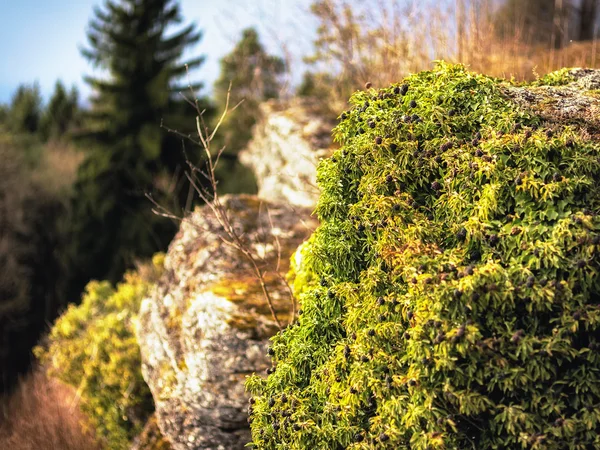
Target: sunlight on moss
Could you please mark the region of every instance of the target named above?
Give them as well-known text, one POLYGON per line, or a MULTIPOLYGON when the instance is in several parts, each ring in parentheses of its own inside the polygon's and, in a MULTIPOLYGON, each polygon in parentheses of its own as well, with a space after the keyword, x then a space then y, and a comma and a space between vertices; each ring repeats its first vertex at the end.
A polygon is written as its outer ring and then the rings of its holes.
MULTIPOLYGON (((317 177, 322 193, 316 209, 321 224, 302 251, 302 264, 292 266, 294 287, 303 308, 299 321, 272 339, 273 372, 266 379, 254 374, 245 386, 253 396, 250 409, 253 444, 256 449, 435 449, 600 448, 600 309, 597 304, 600 285, 598 274, 600 147, 574 126, 550 124, 508 100, 498 80, 468 72, 462 66, 439 63, 434 70, 419 73, 385 89, 355 92, 333 135, 342 147, 320 164, 317 177)), ((560 71, 532 84, 562 85, 567 81, 567 71, 560 71)))
MULTIPOLYGON (((250 331, 255 334, 254 338, 266 338, 273 335, 278 329, 272 318, 271 312, 262 290, 258 279, 252 274, 238 274, 229 278, 224 278, 210 287, 211 292, 236 304, 236 313, 231 316, 227 323, 231 326, 243 331, 250 331)), ((285 291, 283 296, 277 294, 283 291, 282 281, 274 272, 264 273, 264 280, 267 288, 271 295, 273 306, 279 320, 283 323, 288 323, 291 316, 291 305, 289 297, 285 291)))
POLYGON ((574 81, 574 77, 569 74, 572 69, 568 68, 564 68, 557 71, 551 72, 532 82, 528 85, 535 86, 563 86, 568 84, 574 81))

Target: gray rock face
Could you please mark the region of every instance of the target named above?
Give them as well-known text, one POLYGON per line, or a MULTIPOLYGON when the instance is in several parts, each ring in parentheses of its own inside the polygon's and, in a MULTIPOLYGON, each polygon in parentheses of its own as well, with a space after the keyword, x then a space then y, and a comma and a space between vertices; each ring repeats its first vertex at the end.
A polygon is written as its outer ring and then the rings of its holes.
MULTIPOLYGON (((153 394, 159 428, 175 449, 242 449, 250 439, 247 421, 247 396, 244 390, 245 377, 254 372, 263 372, 271 365, 266 353, 269 337, 276 333, 277 328, 250 264, 238 251, 225 243, 226 235, 207 206, 197 210, 183 222, 179 232, 171 244, 165 260, 165 272, 151 297, 143 301, 139 316, 138 339, 141 347, 143 375, 153 394)), ((222 199, 236 230, 257 258, 280 321, 285 325, 292 317, 292 301, 287 286, 282 279, 289 267, 289 258, 297 247, 315 227, 308 210, 264 202, 253 196, 229 196, 222 199)))
POLYGON ((572 81, 566 84, 558 86, 530 86, 524 87, 506 86, 502 88, 507 96, 524 109, 529 111, 545 120, 550 127, 555 123, 559 125, 567 123, 575 125, 590 136, 597 136, 600 125, 600 97, 597 92, 600 87, 600 69, 585 69, 577 68, 567 71, 572 81))
POLYGON ((316 105, 308 99, 296 99, 286 102, 272 100, 261 105, 261 118, 255 126, 253 139, 245 150, 240 153, 240 161, 253 170, 258 181, 260 197, 272 201, 284 201, 294 205, 312 207, 316 204, 319 192, 316 183, 316 169, 319 159, 329 155, 331 151, 331 130, 335 124, 323 120, 322 116, 316 110, 316 105))

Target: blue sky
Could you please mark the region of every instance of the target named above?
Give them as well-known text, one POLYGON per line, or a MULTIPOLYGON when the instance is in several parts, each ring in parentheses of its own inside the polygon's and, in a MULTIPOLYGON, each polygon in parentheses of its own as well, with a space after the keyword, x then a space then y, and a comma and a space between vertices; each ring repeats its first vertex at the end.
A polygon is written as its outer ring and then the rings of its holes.
MULTIPOLYGON (((97 73, 80 54, 79 47, 86 45, 85 31, 89 21, 93 16, 93 6, 102 4, 104 0, 0 0, 0 104, 9 101, 18 84, 38 82, 46 99, 52 91, 55 81, 60 78, 68 85, 76 84, 84 98, 90 93, 81 78, 85 74, 97 73)), ((206 62, 196 76, 210 87, 218 75, 219 67, 218 60, 232 49, 242 29, 248 26, 257 26, 262 41, 270 52, 281 54, 284 43, 295 56, 296 73, 300 72, 300 54, 310 52, 312 22, 307 12, 310 0, 180 0, 185 23, 195 22, 205 35, 200 44, 189 52, 190 56, 201 54, 206 55, 206 62)))

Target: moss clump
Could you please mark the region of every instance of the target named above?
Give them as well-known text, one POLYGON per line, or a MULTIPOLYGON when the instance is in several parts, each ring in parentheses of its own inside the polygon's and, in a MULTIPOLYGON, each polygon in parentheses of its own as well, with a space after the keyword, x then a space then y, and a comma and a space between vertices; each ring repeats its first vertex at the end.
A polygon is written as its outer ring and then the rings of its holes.
MULTIPOLYGON (((210 287, 211 292, 219 296, 226 298, 238 306, 238 312, 232 315, 227 324, 242 331, 251 332, 253 339, 265 339, 273 335, 278 329, 272 318, 271 312, 265 300, 261 286, 256 277, 251 272, 246 273, 238 273, 232 276, 224 278, 210 287)), ((285 324, 289 323, 291 307, 288 293, 284 291, 284 295, 272 295, 271 301, 278 319, 285 324)), ((277 274, 270 272, 264 274, 264 282, 271 293, 283 290, 282 282, 277 274)))
POLYGON ((379 92, 357 92, 334 134, 342 147, 319 167, 318 178, 322 192, 316 211, 322 223, 302 252, 305 261, 293 270, 306 283, 298 287, 303 311, 298 323, 272 338, 273 371, 266 380, 254 375, 246 383, 252 395, 251 416, 253 444, 258 449, 554 449, 600 449, 600 288, 598 276, 600 146, 575 127, 554 123, 550 134, 542 119, 510 102, 500 81, 467 72, 463 67, 440 64, 432 71, 422 72, 379 92), (376 123, 375 129, 361 127, 367 120, 376 123))
POLYGON ((530 84, 533 86, 564 86, 576 80, 570 73, 572 69, 566 68, 553 72, 549 73, 534 81, 530 84))
POLYGON ((153 259, 153 265, 142 267, 139 271, 126 274, 123 282, 113 288, 110 283, 93 281, 88 284, 80 306, 71 305, 55 323, 48 337, 47 347, 37 347, 34 351, 41 363, 47 366, 49 374, 75 387, 81 395, 81 409, 86 414, 98 437, 102 438, 109 449, 129 449, 129 443, 141 430, 146 420, 154 409, 151 393, 142 377, 140 351, 134 332, 135 321, 141 302, 162 270, 164 255, 158 254, 153 259))

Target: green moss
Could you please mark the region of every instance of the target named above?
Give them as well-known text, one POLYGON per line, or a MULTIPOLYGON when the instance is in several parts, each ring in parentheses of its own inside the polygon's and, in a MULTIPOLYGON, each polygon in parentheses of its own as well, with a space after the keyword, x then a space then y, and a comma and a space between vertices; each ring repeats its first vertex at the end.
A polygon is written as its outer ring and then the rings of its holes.
POLYGON ((315 275, 309 271, 305 270, 307 257, 313 242, 313 239, 311 238, 300 245, 296 251, 292 255, 290 259, 290 269, 287 278, 289 283, 291 283, 292 291, 296 297, 300 297, 305 293, 305 289, 312 284, 315 275))
POLYGON ((48 347, 36 347, 35 353, 42 363, 47 366, 49 374, 75 387, 81 395, 81 406, 98 436, 102 438, 109 449, 129 449, 129 443, 141 430, 146 420, 154 408, 151 394, 142 377, 140 352, 134 332, 136 318, 141 302, 161 272, 164 258, 162 254, 153 257, 153 265, 141 268, 139 272, 126 274, 124 281, 114 288, 110 283, 93 281, 88 284, 81 305, 73 305, 56 321, 48 337, 48 347))
MULTIPOLYGON (((216 295, 227 299, 236 305, 237 311, 227 323, 232 326, 243 331, 252 331, 256 339, 263 339, 272 336, 278 329, 272 318, 271 310, 265 298, 261 283, 250 268, 245 255, 239 252, 238 259, 232 258, 230 274, 226 275, 208 287, 209 291, 216 295)), ((292 317, 292 305, 284 276, 290 269, 288 257, 294 252, 301 241, 302 235, 294 238, 278 241, 279 251, 269 251, 265 259, 259 261, 267 291, 271 294, 271 299, 274 310, 280 323, 285 324, 289 323, 292 317), (278 272, 273 271, 276 267, 278 272)), ((244 225, 244 232, 254 236, 260 226, 259 221, 260 215, 264 213, 266 207, 263 201, 254 196, 239 196, 235 202, 227 203, 227 207, 236 218, 236 222, 244 225)))
POLYGON ((600 99, 600 89, 593 89, 585 92, 586 95, 596 99, 600 99))
MULTIPOLYGON (((600 146, 575 127, 552 123, 551 133, 541 118, 522 110, 503 95, 498 81, 443 62, 431 71, 420 73, 379 92, 356 92, 333 135, 342 147, 317 170, 321 195, 316 211, 322 223, 302 252, 305 260, 294 271, 303 312, 298 323, 272 338, 274 372, 266 378, 251 376, 246 385, 254 397, 251 413, 253 444, 256 449, 518 449, 600 449, 600 282, 598 275, 600 146)), ((557 82, 552 77, 535 84, 557 82)))
MULTIPOLYGON (((278 329, 272 319, 271 311, 265 299, 260 283, 252 273, 242 274, 238 273, 234 276, 224 278, 209 288, 211 292, 236 304, 237 312, 228 321, 229 325, 244 331, 252 331, 256 339, 263 339, 272 336, 278 329)), ((291 317, 291 302, 287 292, 283 292, 283 283, 277 274, 271 272, 264 275, 264 280, 268 291, 272 293, 278 293, 278 295, 272 295, 272 303, 277 316, 281 323, 285 324, 289 322, 291 317)))
POLYGON ((565 68, 549 73, 529 84, 535 86, 563 86, 575 81, 574 77, 569 73, 573 70, 570 68, 565 68))

